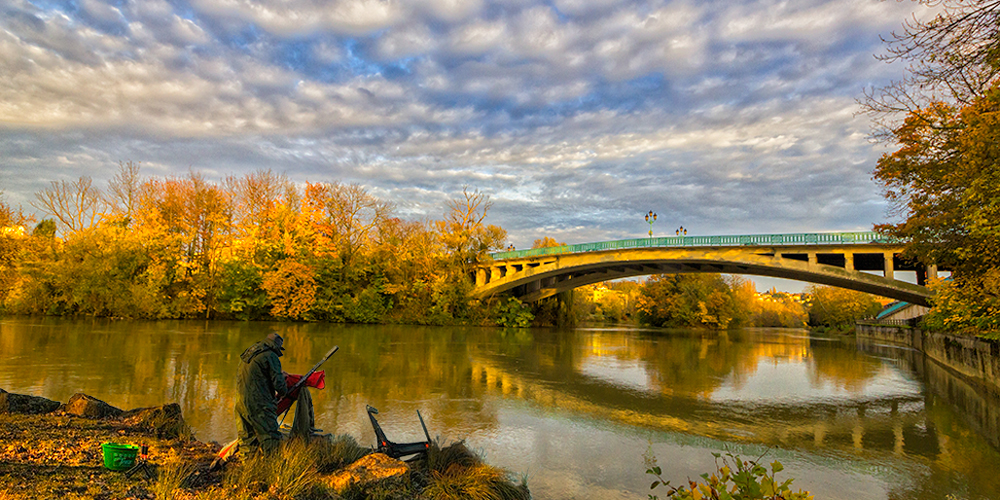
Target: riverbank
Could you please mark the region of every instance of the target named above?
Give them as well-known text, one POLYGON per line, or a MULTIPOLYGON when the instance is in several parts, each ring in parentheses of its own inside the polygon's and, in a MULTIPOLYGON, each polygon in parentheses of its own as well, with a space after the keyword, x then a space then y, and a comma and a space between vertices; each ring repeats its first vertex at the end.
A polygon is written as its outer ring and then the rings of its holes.
POLYGON ((301 500, 340 498, 444 498, 443 491, 469 499, 488 491, 493 499, 529 499, 526 484, 515 484, 504 470, 486 465, 460 442, 441 448, 434 444, 426 459, 405 463, 361 447, 348 435, 305 442, 293 440, 267 460, 232 460, 214 471, 211 465, 222 445, 195 441, 176 404, 124 411, 80 393, 64 404, 33 396, 0 393, 0 500, 45 499, 224 499, 275 498, 301 500), (124 472, 105 469, 101 443, 148 445, 148 476, 143 470, 129 476, 124 472))
POLYGON ((949 369, 994 392, 1000 392, 1000 342, 968 336, 960 336, 926 331, 907 325, 887 325, 861 322, 856 325, 857 336, 859 340, 882 342, 909 347, 924 353, 929 357, 949 369))

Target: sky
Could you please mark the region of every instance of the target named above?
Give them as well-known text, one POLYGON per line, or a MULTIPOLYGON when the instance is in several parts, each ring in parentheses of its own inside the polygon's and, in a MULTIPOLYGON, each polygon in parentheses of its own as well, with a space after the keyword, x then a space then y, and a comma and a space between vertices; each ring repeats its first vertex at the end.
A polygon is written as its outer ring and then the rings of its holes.
POLYGON ((380 198, 396 203, 398 216, 412 220, 438 219, 464 187, 486 193, 493 203, 487 221, 505 228, 517 249, 545 236, 570 244, 646 236, 650 228, 642 216, 651 210, 658 214, 653 235, 671 234, 682 225, 693 235, 745 234, 867 230, 888 218, 888 206, 870 174, 887 147, 870 141, 872 118, 859 113, 863 90, 903 78, 905 67, 877 61, 886 37, 910 17, 929 13, 916 2, 863 0, 705 0, 701 1, 515 0, 499 3, 477 0, 75 0, 3 0, 0 4, 0 189, 6 202, 43 216, 30 202, 51 182, 90 176, 97 187, 104 187, 123 161, 140 162, 142 175, 164 177, 198 172, 212 181, 267 168, 294 181, 358 183, 380 198))

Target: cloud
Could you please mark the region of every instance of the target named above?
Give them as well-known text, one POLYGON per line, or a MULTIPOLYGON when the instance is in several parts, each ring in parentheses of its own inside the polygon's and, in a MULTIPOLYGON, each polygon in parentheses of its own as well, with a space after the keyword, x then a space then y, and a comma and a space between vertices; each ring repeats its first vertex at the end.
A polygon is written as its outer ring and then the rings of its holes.
POLYGON ((91 174, 99 186, 113 175, 119 160, 141 161, 147 175, 182 175, 192 168, 214 178, 265 168, 287 173, 294 181, 356 181, 395 203, 407 218, 440 217, 447 200, 467 186, 483 190, 496 202, 490 219, 508 229, 517 247, 547 234, 571 242, 641 236, 649 229, 640 216, 650 209, 662 214, 657 231, 683 225, 700 234, 864 229, 883 218, 885 205, 869 175, 880 152, 866 141, 867 122, 854 114, 860 89, 899 74, 870 56, 880 50, 878 36, 898 26, 912 11, 924 16, 926 9, 917 5, 866 1, 578 1, 485 3, 478 0, 363 0, 338 2, 219 0, 108 2, 89 0, 54 7, 14 0, 0 7, 0 182, 8 200, 25 205, 49 181, 91 174))

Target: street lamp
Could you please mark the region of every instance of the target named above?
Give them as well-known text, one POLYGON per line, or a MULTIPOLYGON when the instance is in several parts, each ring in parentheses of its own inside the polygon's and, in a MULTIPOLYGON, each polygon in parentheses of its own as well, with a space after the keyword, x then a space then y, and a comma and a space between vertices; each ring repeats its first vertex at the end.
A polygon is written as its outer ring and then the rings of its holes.
POLYGON ((652 228, 653 223, 657 220, 657 214, 650 210, 645 216, 645 220, 649 223, 650 227, 649 232, 649 236, 651 239, 653 235, 652 228))
POLYGON ((675 234, 678 236, 687 234, 687 229, 686 229, 682 226, 680 226, 676 231, 675 229, 675 234))

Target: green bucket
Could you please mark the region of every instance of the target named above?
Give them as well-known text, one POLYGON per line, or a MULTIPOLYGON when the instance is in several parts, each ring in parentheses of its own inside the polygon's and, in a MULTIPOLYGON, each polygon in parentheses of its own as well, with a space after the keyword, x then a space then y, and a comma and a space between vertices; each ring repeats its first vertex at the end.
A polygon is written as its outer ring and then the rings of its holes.
POLYGON ((125 445, 116 443, 106 442, 101 445, 105 467, 110 470, 117 471, 127 470, 135 465, 139 447, 134 445, 125 445))

